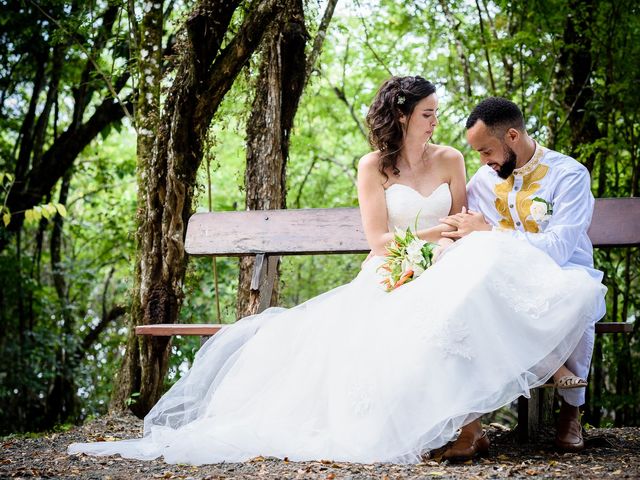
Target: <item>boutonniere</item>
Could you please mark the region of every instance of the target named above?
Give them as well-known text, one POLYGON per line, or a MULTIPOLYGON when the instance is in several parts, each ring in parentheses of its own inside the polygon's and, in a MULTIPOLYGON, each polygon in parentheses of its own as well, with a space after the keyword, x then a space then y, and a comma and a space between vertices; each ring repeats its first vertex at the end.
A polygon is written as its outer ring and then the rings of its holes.
POLYGON ((548 221, 551 217, 553 213, 553 204, 540 197, 534 197, 530 208, 530 212, 532 219, 539 224, 543 222, 548 221))

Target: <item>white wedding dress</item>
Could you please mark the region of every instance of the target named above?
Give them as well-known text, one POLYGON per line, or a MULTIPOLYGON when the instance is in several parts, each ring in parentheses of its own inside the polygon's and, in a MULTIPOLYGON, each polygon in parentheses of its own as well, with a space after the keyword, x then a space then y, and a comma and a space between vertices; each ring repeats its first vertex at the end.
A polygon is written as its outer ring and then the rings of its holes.
MULTIPOLYGON (((150 459, 163 456, 166 462, 196 464, 243 461, 261 455, 299 460, 324 459, 357 462, 419 462, 421 454, 452 439, 463 424, 509 403, 546 380, 566 359, 579 341, 601 298, 603 286, 580 270, 563 270, 541 250, 497 232, 477 232, 454 244, 441 259, 417 279, 388 294, 382 289, 376 269, 384 260, 378 256, 368 261, 354 280, 291 309, 272 308, 224 328, 201 348, 190 371, 164 395, 144 420, 144 438, 123 441, 72 444, 67 451, 150 459)), ((450 211, 451 197, 447 184, 442 184, 427 198, 405 185, 392 185, 386 192, 390 228, 412 226, 418 214, 420 228, 432 226, 450 211)))

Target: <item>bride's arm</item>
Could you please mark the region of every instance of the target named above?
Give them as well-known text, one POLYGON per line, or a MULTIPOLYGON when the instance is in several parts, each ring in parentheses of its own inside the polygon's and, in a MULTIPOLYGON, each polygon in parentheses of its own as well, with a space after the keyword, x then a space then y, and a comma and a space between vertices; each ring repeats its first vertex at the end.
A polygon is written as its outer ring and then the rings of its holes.
POLYGON ((386 178, 377 170, 379 152, 372 152, 361 158, 358 165, 357 188, 362 223, 366 238, 373 255, 384 255, 386 251, 385 247, 393 238, 393 234, 388 231, 386 202, 383 184, 386 178))
POLYGON ((422 229, 417 232, 418 237, 428 242, 433 243, 438 243, 442 239, 446 238, 442 236, 442 232, 446 232, 455 230, 455 228, 443 223, 427 229, 422 229))
POLYGON ((449 180, 449 184, 452 197, 452 202, 451 209, 449 213, 451 215, 461 212, 463 208, 468 208, 466 189, 466 170, 462 153, 451 147, 447 154, 446 162, 445 163, 449 180))
MULTIPOLYGON (((449 186, 452 198, 451 208, 449 213, 450 215, 462 212, 466 212, 467 205, 466 186, 466 169, 463 156, 459 151, 453 148, 450 148, 445 151, 445 156, 443 164, 447 170, 447 176, 449 179, 449 186)), ((434 243, 438 243, 439 247, 435 252, 435 259, 440 256, 445 249, 453 243, 453 239, 441 235, 444 232, 454 231, 455 228, 443 223, 436 227, 440 236, 434 243)))

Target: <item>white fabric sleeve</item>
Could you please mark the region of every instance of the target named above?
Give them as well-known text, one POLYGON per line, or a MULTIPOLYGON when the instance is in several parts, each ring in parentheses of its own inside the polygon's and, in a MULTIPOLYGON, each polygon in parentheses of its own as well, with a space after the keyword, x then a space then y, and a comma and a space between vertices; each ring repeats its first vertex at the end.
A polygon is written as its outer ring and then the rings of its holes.
POLYGON ((590 224, 594 206, 594 198, 591 192, 591 182, 589 174, 585 167, 568 172, 558 185, 561 190, 556 192, 553 199, 553 213, 547 227, 544 232, 536 233, 524 232, 516 230, 504 230, 504 232, 520 239, 524 239, 534 246, 544 251, 549 255, 560 265, 564 265, 570 259, 574 252, 581 235, 587 230, 590 224))
POLYGON ((479 212, 479 201, 478 196, 476 190, 476 185, 478 173, 471 177, 467 184, 466 188, 467 192, 467 196, 468 210, 479 212))

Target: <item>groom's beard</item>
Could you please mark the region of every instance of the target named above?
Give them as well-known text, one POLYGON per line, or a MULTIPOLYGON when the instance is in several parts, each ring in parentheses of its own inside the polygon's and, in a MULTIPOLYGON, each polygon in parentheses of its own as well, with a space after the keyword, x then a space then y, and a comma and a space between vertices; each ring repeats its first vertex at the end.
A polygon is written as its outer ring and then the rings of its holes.
POLYGON ((504 144, 505 151, 504 156, 505 161, 501 167, 497 171, 498 176, 504 179, 506 179, 512 174, 516 167, 517 156, 515 152, 511 148, 504 144))

